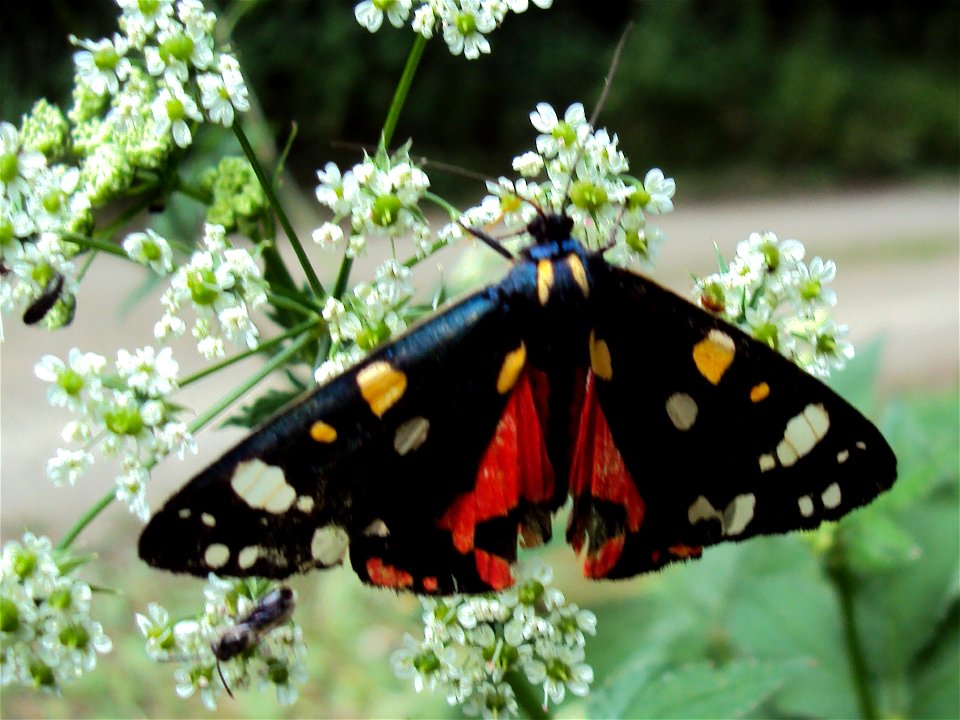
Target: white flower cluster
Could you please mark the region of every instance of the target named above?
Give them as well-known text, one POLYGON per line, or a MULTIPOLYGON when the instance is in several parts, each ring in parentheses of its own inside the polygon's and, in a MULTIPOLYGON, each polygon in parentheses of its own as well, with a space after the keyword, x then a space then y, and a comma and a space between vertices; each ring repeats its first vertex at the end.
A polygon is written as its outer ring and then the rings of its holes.
POLYGON ((524 676, 532 685, 542 685, 544 710, 550 701, 560 703, 568 692, 585 697, 593 680, 593 669, 584 662, 586 635, 595 635, 596 619, 592 612, 567 604, 561 591, 550 586, 552 571, 547 565, 537 564, 512 568, 516 583, 512 588, 493 597, 456 597, 448 599, 423 598, 424 639, 418 642, 408 635, 404 638, 404 647, 394 652, 390 660, 398 677, 411 679, 417 692, 425 690, 443 693, 450 705, 460 705, 466 714, 495 719, 518 715, 518 702, 506 676, 524 676))
POLYGON ((505 178, 487 184, 489 194, 477 206, 465 211, 464 224, 477 227, 504 221, 509 224, 527 224, 536 212, 535 205, 545 209, 563 210, 574 220, 574 235, 590 249, 605 248, 615 243, 608 258, 615 262, 652 267, 662 240, 660 229, 647 226, 645 213, 662 214, 672 211, 675 183, 658 169, 649 170, 642 181, 629 175, 628 159, 618 148, 618 138, 604 130, 594 130, 587 121, 583 106, 578 103, 568 107, 562 119, 550 105, 542 102, 530 116, 532 124, 540 133, 536 139, 536 151, 526 152, 514 159, 513 167, 522 176, 516 181, 505 178))
POLYGON ((347 243, 347 256, 356 257, 365 254, 368 237, 396 238, 411 233, 420 247, 429 244, 430 231, 419 205, 430 184, 428 176, 410 159, 408 144, 399 149, 392 157, 380 152, 373 157, 365 156, 364 160, 343 174, 332 161, 317 173, 320 182, 316 189, 318 201, 333 212, 334 217, 313 232, 313 240, 323 248, 334 249, 345 238, 340 222, 349 217, 351 230, 347 243))
POLYGON ((189 262, 177 269, 161 299, 166 311, 154 329, 155 337, 160 340, 181 335, 186 329, 186 322, 179 316, 184 306, 191 306, 197 316, 190 331, 198 343, 198 350, 206 359, 219 358, 225 355, 224 338, 252 349, 259 343, 259 332, 250 317, 250 310, 266 302, 266 283, 257 262, 261 247, 256 247, 252 253, 246 249, 233 247, 227 239, 223 226, 207 224, 204 231, 203 248, 194 252, 189 262))
MULTIPOLYGON (((205 610, 197 616, 172 622, 168 610, 155 603, 150 603, 146 614, 136 614, 137 624, 146 641, 146 652, 151 659, 160 662, 177 662, 181 665, 174 673, 178 697, 186 698, 198 693, 205 707, 215 711, 217 698, 225 689, 219 681, 217 662, 210 645, 224 632, 235 626, 238 620, 248 614, 273 588, 273 584, 255 580, 225 580, 211 574, 205 587, 205 610)), ((220 663, 219 670, 231 691, 255 687, 258 691, 273 687, 279 703, 289 705, 296 701, 299 694, 298 685, 306 682, 307 674, 304 658, 306 650, 301 627, 290 621, 268 631, 243 652, 220 663)))
POLYGON ((111 651, 112 642, 105 634, 100 623, 90 617, 91 588, 61 569, 61 564, 68 565, 66 556, 59 563, 49 539, 26 532, 21 541, 10 541, 4 545, 0 562, 0 674, 3 687, 17 683, 59 694, 61 687, 95 668, 97 655, 111 651))
MULTIPOLYGON (((440 33, 453 56, 463 54, 466 59, 476 59, 482 54, 490 54, 491 48, 486 36, 502 24, 509 13, 523 13, 529 8, 530 0, 365 0, 355 5, 355 16, 358 22, 372 32, 379 30, 385 17, 396 28, 402 27, 412 15, 411 28, 427 39, 440 33)), ((542 9, 549 8, 554 0, 532 0, 533 4, 542 9)))
POLYGON ((52 355, 45 355, 35 367, 37 378, 50 383, 47 395, 52 406, 67 408, 77 416, 63 428, 62 439, 73 447, 58 449, 47 465, 47 474, 57 486, 65 482, 75 484, 95 461, 94 451, 99 450, 106 458, 119 456, 122 473, 116 477, 116 495, 144 522, 150 517, 145 492, 150 468, 162 457, 175 452, 181 460, 186 449, 196 453, 196 444, 186 424, 177 419, 178 409, 167 398, 177 387, 179 367, 168 347, 157 352, 148 346, 131 353, 121 348, 111 373, 103 356, 72 349, 66 362, 52 355))
POLYGON ((798 240, 779 241, 774 232, 752 233, 747 240, 738 243, 735 258, 719 272, 697 280, 695 291, 699 304, 784 355, 812 374, 825 377, 835 370, 841 370, 854 355, 854 348, 847 339, 848 327, 829 318, 829 311, 836 303, 836 292, 828 285, 836 278, 835 262, 815 257, 808 263, 804 262, 805 248, 798 240))
POLYGON ((70 258, 80 250, 69 236, 88 233, 93 227, 92 212, 128 190, 144 177, 142 170, 154 172, 163 168, 173 150, 190 146, 196 126, 205 120, 230 127, 237 112, 249 110, 248 92, 235 57, 214 49, 213 30, 217 16, 204 10, 201 0, 119 0, 121 33, 97 40, 76 38, 74 100, 66 121, 60 110, 40 100, 25 118, 20 129, 7 122, 0 122, 0 309, 7 313, 30 306, 62 280, 57 308, 45 321, 52 327, 68 321, 78 284, 70 258))
POLYGON ((410 269, 394 259, 389 259, 377 269, 375 282, 358 282, 342 300, 329 296, 323 308, 323 318, 327 322, 332 344, 330 355, 315 371, 314 375, 316 383, 321 384, 342 372, 360 359, 364 354, 389 338, 402 332, 407 326, 404 310, 413 293, 412 274, 410 269))

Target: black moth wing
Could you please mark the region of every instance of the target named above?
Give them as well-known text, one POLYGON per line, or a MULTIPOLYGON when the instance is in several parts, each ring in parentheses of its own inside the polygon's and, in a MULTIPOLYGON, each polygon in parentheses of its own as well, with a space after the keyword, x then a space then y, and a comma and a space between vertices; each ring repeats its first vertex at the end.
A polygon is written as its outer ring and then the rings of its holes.
MULTIPOLYGON (((597 396, 615 443, 643 502, 643 520, 638 532, 628 532, 618 561, 604 577, 626 577, 699 554, 701 546, 816 527, 823 521, 837 519, 889 488, 896 478, 896 457, 878 430, 835 392, 769 347, 647 279, 610 265, 597 256, 591 264, 595 334, 609 348, 610 378, 594 376, 597 396)), ((591 528, 601 541, 624 530, 623 507, 582 497, 576 501, 570 532, 591 528)))
MULTIPOLYGON (((176 493, 152 519, 139 540, 139 554, 149 564, 176 572, 277 578, 341 563, 349 546, 351 562, 362 581, 420 592, 478 592, 491 589, 478 576, 473 557, 456 551, 449 532, 436 524, 454 498, 473 489, 478 466, 508 399, 495 389, 505 356, 522 342, 507 286, 502 282, 475 293, 375 351, 356 366, 316 390, 299 403, 273 417, 176 493)), ((478 531, 477 543, 511 562, 516 557, 517 523, 515 519, 478 531)))

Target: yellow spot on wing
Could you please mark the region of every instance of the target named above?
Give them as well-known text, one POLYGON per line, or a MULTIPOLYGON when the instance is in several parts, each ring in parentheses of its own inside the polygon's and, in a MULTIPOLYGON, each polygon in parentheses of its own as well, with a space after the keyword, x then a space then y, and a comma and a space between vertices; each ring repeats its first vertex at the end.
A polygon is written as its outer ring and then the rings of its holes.
POLYGON ((612 379, 612 367, 610 351, 605 341, 596 339, 594 331, 591 331, 589 339, 589 348, 591 363, 591 367, 595 375, 600 378, 608 381, 612 379))
POLYGON ((583 293, 584 297, 589 297, 590 289, 585 269, 579 257, 572 254, 567 257, 567 262, 574 280, 581 289, 583 293))
POLYGON ((526 356, 526 350, 525 345, 522 341, 518 348, 510 352, 505 356, 497 381, 497 390, 499 394, 504 394, 510 391, 515 384, 525 364, 526 356))
POLYGON ((750 398, 752 402, 757 403, 767 398, 770 393, 770 386, 765 382, 761 382, 750 389, 750 398))
POLYGON ((545 305, 548 301, 551 289, 554 283, 554 272, 552 262, 546 259, 538 261, 537 270, 537 287, 538 297, 541 305, 545 305))
POLYGON ((361 394, 374 414, 380 417, 402 397, 405 391, 407 383, 406 375, 401 371, 394 369, 387 361, 376 361, 359 371, 356 378, 361 394))
POLYGON ((721 330, 712 330, 705 339, 697 343, 693 349, 693 359, 699 372, 712 384, 717 385, 725 372, 731 366, 735 352, 735 348, 732 338, 721 330))
POLYGON ((335 441, 337 437, 336 429, 332 426, 322 421, 315 421, 310 428, 310 434, 313 440, 322 443, 331 443, 335 441))

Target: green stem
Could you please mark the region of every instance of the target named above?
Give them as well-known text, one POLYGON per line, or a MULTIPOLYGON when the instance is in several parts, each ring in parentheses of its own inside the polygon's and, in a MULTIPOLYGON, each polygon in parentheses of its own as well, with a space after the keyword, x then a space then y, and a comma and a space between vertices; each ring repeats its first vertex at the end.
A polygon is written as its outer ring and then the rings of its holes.
POLYGON ((865 720, 877 720, 879 716, 876 702, 871 691, 869 672, 857 621, 854 600, 854 581, 846 564, 842 549, 837 548, 828 562, 828 575, 839 597, 845 642, 851 673, 859 704, 861 717, 865 720))
POLYGON ((174 179, 172 185, 174 190, 204 205, 209 205, 213 199, 211 193, 195 185, 188 182, 178 175, 174 179))
POLYGON ((82 531, 108 506, 112 503, 116 496, 116 490, 112 489, 106 494, 82 516, 78 520, 57 545, 57 549, 64 550, 68 548, 82 531))
POLYGON ((254 355, 271 350, 288 339, 300 335, 319 323, 319 319, 310 319, 299 324, 280 335, 263 342, 256 348, 244 351, 221 361, 188 376, 179 382, 179 387, 182 388, 254 355))
POLYGON ((353 262, 353 258, 345 255, 340 267, 335 283, 333 294, 334 298, 340 299, 345 291, 349 280, 349 275, 351 271, 353 262))
POLYGON ((119 246, 95 236, 88 236, 75 233, 64 233, 62 237, 67 240, 77 245, 87 248, 105 252, 126 259, 130 259, 126 252, 119 246))
POLYGON ((521 711, 521 716, 524 715, 535 720, 546 720, 552 716, 544 708, 541 701, 534 692, 532 687, 523 676, 516 672, 510 671, 505 676, 505 680, 513 689, 515 698, 521 711))
POLYGON ((313 333, 305 333, 276 355, 257 372, 195 419, 189 426, 190 433, 196 433, 226 408, 245 394, 253 387, 275 370, 283 365, 307 345, 316 339, 313 333))
POLYGON ((300 299, 292 296, 283 292, 277 292, 267 290, 266 295, 268 300, 274 307, 287 309, 302 315, 315 315, 322 311, 320 309, 307 304, 300 299))
POLYGON ((380 148, 385 151, 389 147, 401 112, 428 40, 421 35, 417 34, 393 98, 381 133, 380 148))
POLYGON ((266 174, 259 162, 252 147, 239 122, 234 122, 232 126, 235 134, 262 187, 264 193, 296 254, 314 294, 319 298, 325 297, 326 293, 319 279, 311 265, 304 249, 286 213, 280 204, 273 188, 273 184, 266 174))

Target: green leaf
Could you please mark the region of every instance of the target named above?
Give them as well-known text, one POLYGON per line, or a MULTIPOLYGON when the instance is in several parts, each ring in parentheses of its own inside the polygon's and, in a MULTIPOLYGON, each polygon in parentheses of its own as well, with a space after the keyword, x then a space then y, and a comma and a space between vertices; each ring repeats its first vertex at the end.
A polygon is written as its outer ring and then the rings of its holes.
POLYGON ((791 536, 753 542, 743 565, 742 581, 735 604, 731 607, 730 632, 745 654, 762 660, 781 661, 802 657, 810 658, 814 664, 799 669, 795 681, 782 689, 774 700, 778 713, 785 715, 835 717, 853 717, 859 714, 844 644, 844 636, 836 595, 823 574, 818 559, 799 536, 791 536))
POLYGON ((909 717, 928 718, 960 718, 960 630, 960 605, 955 601, 947 619, 940 629, 937 642, 915 667, 912 674, 912 701, 908 713, 909 717))
POLYGON ((303 393, 306 387, 288 373, 288 376, 294 384, 294 388, 288 390, 270 389, 252 403, 241 407, 238 412, 222 423, 222 427, 235 426, 245 428, 254 428, 276 412, 294 400, 303 393))
POLYGON ((875 506, 844 524, 842 531, 843 542, 852 571, 856 574, 878 573, 888 571, 915 561, 920 557, 922 550, 916 540, 895 518, 892 512, 885 506, 875 506))
POLYGON ((738 660, 719 667, 704 661, 689 664, 651 676, 651 667, 641 665, 631 668, 613 682, 606 695, 589 708, 594 717, 663 718, 727 718, 742 717, 765 701, 807 664, 801 658, 781 661, 761 662, 749 660, 738 660))

